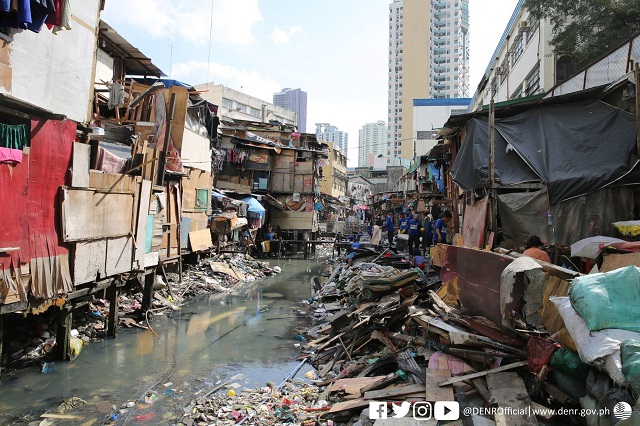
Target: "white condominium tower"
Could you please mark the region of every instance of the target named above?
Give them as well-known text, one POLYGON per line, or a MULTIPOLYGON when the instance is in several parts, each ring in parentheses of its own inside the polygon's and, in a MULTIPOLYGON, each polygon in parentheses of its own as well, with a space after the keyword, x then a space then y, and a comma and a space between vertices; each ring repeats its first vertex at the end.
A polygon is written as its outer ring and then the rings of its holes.
POLYGON ((343 131, 339 131, 337 127, 332 125, 328 123, 316 123, 316 138, 319 140, 323 140, 327 142, 333 142, 335 147, 339 149, 343 154, 343 155, 348 156, 348 133, 343 131))
POLYGON ((371 156, 386 155, 387 153, 387 130, 386 123, 381 120, 374 123, 368 123, 362 126, 359 132, 358 167, 368 167, 372 166, 371 161, 370 162, 371 156))
POLYGON ((390 164, 399 164, 401 156, 407 164, 413 157, 413 99, 465 98, 469 96, 469 19, 468 0, 394 0, 389 7, 389 52, 388 75, 388 143, 387 154, 390 164))

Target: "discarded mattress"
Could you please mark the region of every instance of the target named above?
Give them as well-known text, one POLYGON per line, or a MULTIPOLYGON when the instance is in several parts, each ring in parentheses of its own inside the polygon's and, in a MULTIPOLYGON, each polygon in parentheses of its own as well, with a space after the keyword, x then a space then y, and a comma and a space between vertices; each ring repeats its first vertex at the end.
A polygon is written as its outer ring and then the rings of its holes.
POLYGON ((640 311, 637 307, 640 300, 640 268, 629 266, 609 272, 583 276, 573 279, 569 297, 574 308, 582 317, 590 330, 620 329, 640 332, 640 311))
POLYGON ((584 319, 573 308, 569 297, 559 297, 553 296, 549 299, 555 304, 571 337, 574 341, 579 355, 583 362, 597 366, 607 371, 614 381, 620 385, 627 384, 622 371, 622 365, 620 353, 620 346, 623 341, 634 339, 640 339, 640 333, 617 329, 606 329, 598 331, 590 331, 584 319))

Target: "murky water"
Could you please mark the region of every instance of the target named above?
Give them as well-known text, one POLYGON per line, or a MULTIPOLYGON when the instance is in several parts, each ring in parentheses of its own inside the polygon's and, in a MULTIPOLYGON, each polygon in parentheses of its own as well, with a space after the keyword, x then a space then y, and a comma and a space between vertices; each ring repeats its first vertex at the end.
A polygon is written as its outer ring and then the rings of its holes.
POLYGON ((322 265, 314 260, 274 260, 282 269, 282 274, 260 281, 250 293, 239 295, 213 295, 197 299, 180 310, 165 316, 156 316, 152 324, 159 338, 149 331, 140 329, 123 330, 116 339, 108 339, 88 345, 72 363, 57 362, 55 373, 44 374, 34 368, 3 378, 0 388, 0 424, 28 423, 47 410, 56 407, 64 398, 79 397, 90 403, 72 413, 78 418, 48 419, 48 424, 101 424, 114 414, 114 406, 119 408, 128 401, 135 401, 135 407, 114 417, 117 423, 171 424, 177 422, 194 393, 203 393, 217 382, 241 374, 245 376, 237 383, 247 387, 263 386, 267 381, 280 382, 300 363, 295 359, 300 353, 293 338, 307 321, 296 315, 296 310, 305 307, 300 302, 310 297, 313 277, 320 272, 322 265), (148 391, 155 394, 151 405, 143 402, 148 391))

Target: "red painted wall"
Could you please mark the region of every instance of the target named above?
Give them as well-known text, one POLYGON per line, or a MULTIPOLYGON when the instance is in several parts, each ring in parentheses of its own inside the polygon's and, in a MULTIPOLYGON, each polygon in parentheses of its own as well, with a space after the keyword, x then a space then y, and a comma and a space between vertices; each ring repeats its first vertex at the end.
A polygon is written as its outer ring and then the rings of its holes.
POLYGON ((0 207, 2 211, 0 222, 0 247, 20 247, 19 251, 0 253, 0 269, 18 268, 20 264, 29 263, 33 258, 46 257, 53 257, 67 253, 67 249, 61 238, 61 204, 59 187, 69 182, 73 143, 75 137, 76 123, 70 120, 63 122, 32 117, 30 151, 28 155, 23 155, 23 162, 14 166, 0 163, 0 207))

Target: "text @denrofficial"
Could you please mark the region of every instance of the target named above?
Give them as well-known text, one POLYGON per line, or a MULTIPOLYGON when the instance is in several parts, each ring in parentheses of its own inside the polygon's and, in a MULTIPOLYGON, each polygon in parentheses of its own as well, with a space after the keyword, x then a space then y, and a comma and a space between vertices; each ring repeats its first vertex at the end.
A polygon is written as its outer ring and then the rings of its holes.
POLYGON ((582 417, 591 416, 608 416, 612 413, 608 408, 594 409, 580 409, 560 408, 556 409, 546 408, 536 408, 529 406, 525 407, 465 407, 461 412, 465 416, 477 415, 484 416, 540 416, 544 417, 559 416, 578 416, 582 417))

